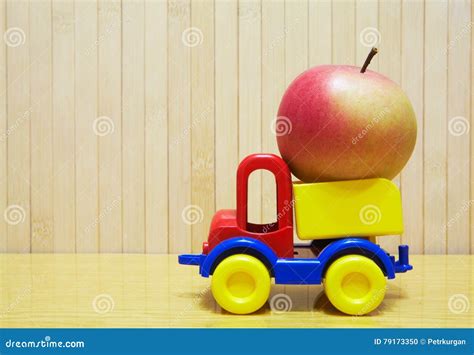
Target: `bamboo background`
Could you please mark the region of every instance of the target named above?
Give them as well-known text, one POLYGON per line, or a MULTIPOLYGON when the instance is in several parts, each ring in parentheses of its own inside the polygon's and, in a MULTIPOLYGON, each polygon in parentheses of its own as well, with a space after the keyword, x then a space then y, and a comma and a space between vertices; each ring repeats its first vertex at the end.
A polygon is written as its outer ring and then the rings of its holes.
MULTIPOLYGON (((380 237, 380 242, 392 252, 400 241, 410 244, 412 253, 472 253, 474 249, 473 177, 474 132, 470 128, 473 106, 472 19, 474 8, 469 0, 402 1, 346 0, 246 1, 224 0, 214 1, 20 1, 0 1, 0 31, 4 33, 0 48, 0 213, 0 252, 100 252, 171 253, 200 250, 215 209, 235 207, 235 173, 239 160, 253 152, 278 152, 272 126, 282 93, 294 77, 307 68, 320 64, 362 64, 372 44, 376 43, 380 51, 370 66, 400 83, 411 99, 418 117, 418 143, 410 162, 396 181, 401 186, 406 231, 403 236, 380 237)), ((251 220, 270 222, 274 216, 274 187, 270 175, 260 173, 251 175, 251 220)))

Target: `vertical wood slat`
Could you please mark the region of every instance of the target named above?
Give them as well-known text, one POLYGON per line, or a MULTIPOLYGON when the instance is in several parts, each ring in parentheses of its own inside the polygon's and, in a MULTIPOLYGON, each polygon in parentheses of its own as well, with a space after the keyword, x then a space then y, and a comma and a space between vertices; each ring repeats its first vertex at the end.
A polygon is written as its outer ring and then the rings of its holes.
POLYGON ((72 252, 76 251, 75 238, 75 114, 74 88, 75 78, 75 49, 74 6, 73 2, 54 1, 52 5, 53 47, 52 57, 53 61, 53 179, 54 183, 53 198, 54 224, 54 252, 72 252))
POLYGON ((53 206, 52 202, 53 184, 52 108, 52 29, 51 2, 43 1, 30 2, 30 12, 36 15, 30 17, 30 80, 31 122, 31 207, 31 252, 50 252, 54 249, 53 232, 53 206))
POLYGON ((308 46, 309 58, 309 67, 313 66, 332 63, 332 4, 331 0, 321 0, 319 1, 309 1, 309 18, 308 22, 309 30, 309 42, 308 46))
POLYGON ((169 158, 169 244, 171 253, 185 252, 191 250, 191 232, 190 223, 195 212, 191 203, 191 87, 190 83, 191 75, 191 49, 183 44, 182 38, 183 34, 190 26, 190 0, 170 1, 168 5, 168 73, 169 77, 168 86, 169 158))
POLYGON ((7 154, 8 164, 7 168, 8 174, 8 206, 5 212, 4 217, 8 224, 7 250, 11 252, 30 252, 30 113, 30 99, 29 42, 25 39, 29 34, 29 4, 25 2, 9 2, 7 4, 7 56, 8 100, 7 105, 8 123, 7 154))
POLYGON ((145 137, 146 211, 146 253, 168 253, 168 135, 167 102, 168 98, 167 89, 168 74, 167 43, 167 3, 150 0, 146 0, 145 5, 145 137))
MULTIPOLYGON (((474 119, 474 103, 473 105, 474 97, 474 82, 473 78, 474 74, 474 36, 472 33, 472 27, 471 29, 471 42, 470 46, 471 54, 471 70, 470 74, 471 78, 471 103, 470 122, 472 126, 474 119)), ((470 253, 473 254, 474 252, 474 210, 472 207, 470 210, 470 253)), ((471 169, 470 174, 471 183, 470 200, 473 201, 474 199, 474 165, 471 161, 471 169)), ((471 150, 470 154, 471 160, 474 155, 474 129, 470 129, 471 139, 471 150)), ((471 2, 471 24, 474 19, 474 2, 471 2)))
POLYGON ((298 2, 286 1, 285 4, 285 14, 286 32, 285 55, 285 64, 286 84, 288 85, 300 74, 308 67, 308 0, 296 1, 298 2))
MULTIPOLYGON (((0 212, 5 211, 7 207, 8 199, 8 182, 7 178, 8 174, 7 160, 7 130, 8 126, 7 103, 7 46, 3 44, 0 48, 0 212)), ((7 224, 4 218, 0 218, 0 252, 6 252, 8 239, 7 234, 7 224)), ((0 32, 5 34, 7 27, 6 21, 7 17, 6 9, 7 11, 6 0, 2 0, 0 3, 0 32)))
MULTIPOLYGON (((378 68, 379 72, 385 75, 395 82, 401 85, 401 3, 395 0, 379 1, 379 14, 378 27, 381 39, 379 46, 380 52, 378 55, 378 68)), ((378 241, 384 249, 391 253, 396 253, 401 240, 400 236, 388 236, 379 238, 378 241)), ((398 175, 393 181, 399 186, 400 184, 400 178, 398 175)))
POLYGON ((423 220, 423 173, 423 150, 423 75, 424 53, 423 49, 424 31, 424 3, 414 0, 404 0, 402 6, 402 87, 410 98, 417 120, 417 143, 410 159, 401 173, 401 189, 404 212, 404 220, 405 230, 402 238, 404 243, 410 245, 411 252, 417 254, 423 253, 423 240, 424 224, 418 222, 423 220))
POLYGON ((332 1, 332 41, 334 45, 332 47, 332 54, 333 64, 337 64, 354 65, 356 57, 355 40, 356 42, 355 27, 355 0, 339 1, 332 1))
MULTIPOLYGON (((248 155, 257 152, 261 152, 261 38, 261 0, 240 0, 239 5, 239 91, 239 159, 241 160, 248 155)), ((260 223, 262 214, 261 202, 262 188, 261 190, 262 175, 259 170, 251 175, 249 179, 248 202, 248 221, 260 223)))
POLYGON ((145 19, 144 2, 122 1, 122 118, 122 184, 123 206, 122 218, 123 228, 123 252, 141 253, 145 252, 145 141, 144 130, 145 126, 144 71, 145 60, 144 56, 145 36, 144 27, 145 19))
POLYGON ((215 210, 215 184, 214 179, 215 173, 214 150, 214 112, 215 108, 214 101, 214 5, 212 0, 204 0, 197 2, 192 2, 191 9, 191 27, 187 33, 186 44, 191 47, 191 97, 192 155, 192 197, 192 203, 196 213, 196 218, 192 220, 192 252, 202 252, 202 242, 206 240, 211 220, 215 210))
POLYGON ((380 52, 377 56, 379 61, 379 71, 390 78, 397 83, 401 84, 401 15, 401 3, 395 0, 379 1, 379 18, 378 23, 380 35, 380 42, 379 46, 380 52))
POLYGON ((235 208, 236 201, 235 182, 236 171, 238 164, 239 139, 238 110, 238 67, 238 30, 239 26, 238 13, 238 0, 215 1, 215 171, 216 209, 235 208))
POLYGON ((98 136, 99 164, 99 214, 96 219, 99 226, 99 252, 122 252, 122 206, 123 202, 122 193, 122 156, 121 152, 122 116, 121 96, 122 92, 121 67, 121 44, 122 18, 120 1, 99 0, 98 9, 98 84, 98 117, 94 120, 93 131, 98 136))
POLYGON ((448 253, 453 254, 465 254, 469 249, 469 210, 470 202, 468 197, 470 193, 470 144, 468 132, 470 109, 470 77, 465 74, 470 72, 470 38, 468 34, 472 26, 471 22, 470 1, 449 1, 448 54, 448 155, 448 179, 447 184, 448 198, 447 213, 448 223, 452 220, 447 231, 448 241, 447 245, 448 253))
POLYGON ((97 218, 98 212, 98 138, 93 129, 94 121, 97 117, 98 110, 97 103, 97 74, 97 47, 96 42, 98 37, 97 26, 97 1, 89 1, 85 2, 75 1, 75 8, 75 83, 75 116, 76 174, 76 246, 77 252, 99 252, 99 238, 97 218))
MULTIPOLYGON (((272 2, 262 2, 262 117, 262 152, 279 154, 275 134, 278 128, 275 126, 278 108, 282 96, 286 88, 285 75, 285 35, 291 29, 285 25, 285 5, 284 1, 276 1, 272 2)), ((276 192, 274 176, 268 173, 262 174, 262 223, 269 223, 275 222, 276 218, 276 192)))
POLYGON ((424 129, 423 133, 424 141, 424 197, 424 254, 446 254, 446 206, 447 200, 446 189, 447 131, 447 56, 448 0, 443 1, 431 2, 425 2, 425 42, 424 47, 425 51, 424 88, 424 129))

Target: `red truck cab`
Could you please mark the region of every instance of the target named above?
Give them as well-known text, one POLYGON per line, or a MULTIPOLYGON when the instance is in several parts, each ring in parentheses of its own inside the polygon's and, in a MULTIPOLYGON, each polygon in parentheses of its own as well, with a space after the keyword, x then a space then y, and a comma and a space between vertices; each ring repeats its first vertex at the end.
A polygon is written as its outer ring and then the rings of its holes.
POLYGON ((227 209, 216 212, 211 223, 208 241, 203 243, 203 253, 207 254, 215 248, 218 244, 227 239, 235 237, 250 237, 262 242, 270 247, 279 258, 293 258, 293 206, 291 174, 287 165, 280 157, 272 154, 254 154, 246 158, 240 163, 237 173, 237 206, 236 210, 227 209), (254 224, 248 222, 248 179, 252 172, 262 169, 267 170, 274 175, 276 184, 277 210, 277 221, 267 224, 254 224))

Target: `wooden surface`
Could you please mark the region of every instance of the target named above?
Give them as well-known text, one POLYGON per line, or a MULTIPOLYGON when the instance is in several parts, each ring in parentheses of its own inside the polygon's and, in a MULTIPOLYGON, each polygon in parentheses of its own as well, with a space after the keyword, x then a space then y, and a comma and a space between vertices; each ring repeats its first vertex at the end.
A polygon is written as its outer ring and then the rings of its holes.
POLYGON ((368 316, 358 317, 342 315, 330 305, 322 290, 322 286, 272 286, 273 310, 268 304, 254 315, 236 316, 222 311, 215 303, 210 292, 210 279, 200 278, 197 267, 178 265, 176 255, 116 255, 40 254, 24 255, 14 254, 0 256, 0 327, 316 327, 474 327, 474 297, 474 256, 414 256, 410 259, 415 269, 407 274, 398 274, 396 279, 388 282, 387 294, 380 308, 368 316), (289 305, 284 313, 278 303, 289 305))
MULTIPOLYGON (((474 199, 474 129, 470 129, 474 90, 472 50, 474 43, 472 22, 474 7, 471 0, 239 0, 29 0, 0 0, 0 27, 3 39, 0 43, 0 214, 18 212, 19 223, 11 223, 0 217, 0 252, 120 252, 173 253, 199 250, 215 210, 235 206, 235 172, 239 159, 250 153, 278 152, 272 128, 281 96, 293 78, 308 67, 323 64, 362 64, 372 44, 381 49, 370 65, 400 84, 413 102, 419 125, 418 144, 409 165, 394 181, 400 185, 404 203, 405 234, 380 241, 391 252, 401 241, 408 242, 416 254, 464 254, 474 251, 474 212, 469 209, 474 199)), ((249 215, 252 221, 271 222, 275 217, 275 190, 271 176, 258 172, 251 178, 249 215)))

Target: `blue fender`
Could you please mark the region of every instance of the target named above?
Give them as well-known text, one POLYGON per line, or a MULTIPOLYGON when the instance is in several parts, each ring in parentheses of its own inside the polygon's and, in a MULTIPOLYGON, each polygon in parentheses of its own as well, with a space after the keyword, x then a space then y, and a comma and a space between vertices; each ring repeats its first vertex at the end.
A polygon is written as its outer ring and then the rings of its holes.
POLYGON ((236 237, 224 241, 217 245, 206 257, 200 268, 200 274, 204 277, 208 277, 211 273, 214 264, 219 257, 226 256, 232 254, 231 250, 238 250, 238 253, 247 253, 252 255, 255 254, 261 258, 264 258, 263 262, 272 270, 278 259, 276 255, 272 249, 264 243, 252 238, 244 237, 236 237))
POLYGON ((395 271, 394 266, 389 256, 381 247, 365 239, 355 238, 346 238, 334 242, 328 245, 320 254, 318 258, 320 262, 320 266, 317 271, 317 277, 320 281, 324 276, 324 272, 329 265, 327 263, 334 261, 334 257, 343 254, 353 253, 356 254, 361 254, 366 256, 373 260, 383 267, 383 271, 389 279, 395 278, 395 271))

